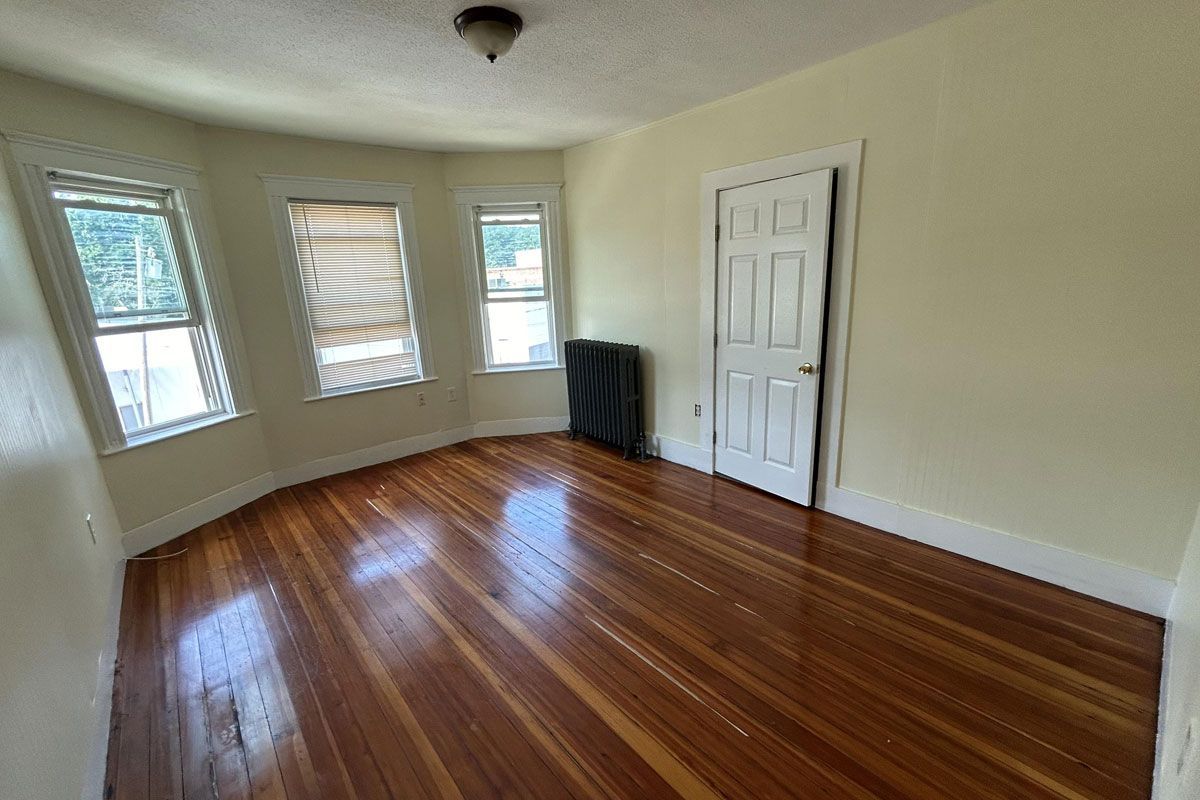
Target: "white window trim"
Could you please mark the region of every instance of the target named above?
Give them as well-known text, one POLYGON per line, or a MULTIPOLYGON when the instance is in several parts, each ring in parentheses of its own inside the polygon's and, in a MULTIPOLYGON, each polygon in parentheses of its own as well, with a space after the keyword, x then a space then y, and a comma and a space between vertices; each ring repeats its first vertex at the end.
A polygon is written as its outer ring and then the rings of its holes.
POLYGON ((220 249, 216 244, 199 169, 190 165, 14 131, 3 132, 16 163, 39 247, 37 266, 80 391, 81 403, 101 454, 109 454, 186 433, 253 412, 242 339, 235 321, 234 308, 220 249), (172 194, 182 241, 178 244, 185 263, 179 264, 196 289, 197 316, 211 332, 207 343, 214 357, 223 409, 187 418, 142 434, 125 435, 101 365, 90 318, 91 299, 80 295, 83 290, 77 277, 77 256, 70 233, 51 200, 48 174, 51 170, 102 179, 114 179, 165 189, 172 194))
POLYGON ((305 401, 313 401, 438 380, 434 372, 431 338, 429 334, 413 203, 412 184, 302 177, 264 174, 259 176, 267 193, 294 336, 300 355, 305 401), (401 243, 414 331, 418 375, 409 379, 361 385, 322 392, 288 207, 289 199, 341 202, 369 202, 395 204, 400 218, 401 243))
POLYGON ((566 276, 561 244, 561 184, 527 184, 523 185, 474 186, 452 187, 458 214, 459 238, 464 278, 468 300, 474 374, 484 374, 561 369, 565 363, 564 342, 567 337, 566 276), (475 219, 475 209, 480 206, 525 205, 539 202, 543 207, 543 227, 545 234, 547 295, 552 307, 550 322, 555 355, 554 362, 508 365, 489 365, 484 325, 484 299, 480 290, 480 250, 475 219))

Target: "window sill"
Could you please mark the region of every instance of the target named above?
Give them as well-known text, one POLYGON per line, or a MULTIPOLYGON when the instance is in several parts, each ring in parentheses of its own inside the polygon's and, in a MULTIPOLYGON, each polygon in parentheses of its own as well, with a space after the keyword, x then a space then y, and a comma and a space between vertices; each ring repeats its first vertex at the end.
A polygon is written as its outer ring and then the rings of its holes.
POLYGON ((98 455, 105 456, 112 455, 164 441, 196 431, 216 426, 229 421, 249 416, 257 412, 253 410, 247 410, 235 413, 215 415, 206 417, 140 437, 136 436, 128 440, 125 445, 101 450, 98 455))
POLYGON ((494 367, 482 370, 476 370, 471 373, 474 375, 485 375, 526 372, 560 370, 564 370, 566 366, 558 364, 541 364, 537 365, 521 365, 498 367, 494 367))
POLYGON ((388 389, 400 388, 438 381, 438 376, 429 376, 420 379, 377 385, 350 388, 321 395, 313 396, 304 398, 304 402, 315 402, 388 389))

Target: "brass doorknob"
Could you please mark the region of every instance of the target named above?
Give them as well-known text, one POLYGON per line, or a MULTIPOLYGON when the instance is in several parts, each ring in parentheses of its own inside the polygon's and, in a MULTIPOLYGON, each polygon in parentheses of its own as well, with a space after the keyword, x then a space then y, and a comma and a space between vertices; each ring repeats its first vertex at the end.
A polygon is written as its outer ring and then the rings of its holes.
POLYGON ((799 366, 798 371, 802 374, 806 374, 804 375, 812 374, 815 370, 814 366, 810 363, 807 362, 799 366))

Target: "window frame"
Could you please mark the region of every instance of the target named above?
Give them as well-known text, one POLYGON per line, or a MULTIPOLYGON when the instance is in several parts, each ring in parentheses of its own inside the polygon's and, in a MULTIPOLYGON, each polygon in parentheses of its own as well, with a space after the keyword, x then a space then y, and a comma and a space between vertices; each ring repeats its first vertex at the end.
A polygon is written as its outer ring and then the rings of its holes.
POLYGON ((567 338, 566 275, 561 245, 560 184, 453 187, 458 216, 459 238, 465 286, 469 304, 469 318, 475 374, 485 374, 560 369, 565 365, 564 342, 567 338), (489 299, 480 220, 481 215, 503 212, 506 207, 515 211, 528 210, 533 204, 539 207, 542 232, 542 252, 544 287, 544 298, 520 297, 489 299), (543 361, 511 363, 498 362, 493 359, 487 305, 493 302, 540 302, 543 298, 548 305, 547 320, 554 357, 543 361))
POLYGON ((318 178, 265 174, 259 176, 267 194, 285 290, 301 367, 306 402, 438 380, 434 372, 431 339, 429 334, 413 203, 412 184, 318 178), (417 373, 415 378, 397 380, 387 379, 322 391, 317 358, 289 210, 289 202, 304 202, 388 204, 396 206, 409 311, 413 326, 417 373))
POLYGON ((32 216, 39 253, 36 259, 49 305, 60 334, 82 406, 102 456, 148 444, 252 413, 242 341, 234 320, 233 305, 218 248, 214 245, 198 169, 188 165, 16 132, 3 133, 18 166, 23 192, 32 216), (165 205, 159 209, 142 209, 166 220, 188 314, 182 318, 101 328, 85 278, 63 202, 53 198, 54 184, 73 183, 119 194, 161 196, 165 205), (126 434, 98 351, 97 336, 180 328, 198 328, 201 379, 216 408, 126 434))

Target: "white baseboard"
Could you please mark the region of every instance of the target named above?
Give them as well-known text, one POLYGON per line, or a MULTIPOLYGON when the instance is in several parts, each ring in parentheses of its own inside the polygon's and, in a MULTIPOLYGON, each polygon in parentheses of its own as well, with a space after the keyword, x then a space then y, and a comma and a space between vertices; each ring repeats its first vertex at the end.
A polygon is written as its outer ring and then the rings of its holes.
POLYGON ((485 437, 504 436, 563 431, 569 426, 570 418, 565 415, 555 417, 544 417, 476 422, 474 426, 474 437, 479 438, 485 437))
MULTIPOLYGON (((892 533, 1137 610, 1165 618, 1174 590, 1174 582, 1131 568, 916 509, 845 489, 817 484, 815 505, 829 512, 892 533)), ((403 439, 263 474, 130 531, 122 538, 125 551, 131 555, 142 553, 254 500, 276 489, 480 437, 512 435, 563 430, 569 421, 563 416, 511 420, 489 421, 403 439)), ((660 435, 648 436, 649 449, 660 458, 706 473, 712 473, 711 450, 660 435)))
POLYGON ((1174 582, 1139 570, 928 512, 914 509, 839 487, 827 487, 818 484, 816 506, 830 512, 917 541, 1130 608, 1163 617, 1167 614, 1175 586, 1174 582))
MULTIPOLYGON (((1173 581, 1096 558, 1021 538, 1008 533, 975 525, 841 488, 817 484, 814 506, 829 512, 910 539, 1073 590, 1129 608, 1163 617, 1167 615, 1175 586, 1173 581)), ((661 458, 706 473, 712 473, 712 450, 659 435, 649 437, 653 452, 661 458)))
POLYGON ((124 578, 126 562, 121 558, 114 567, 106 614, 104 639, 98 659, 97 683, 93 703, 94 710, 92 739, 81 792, 81 800, 100 800, 104 797, 109 737, 111 724, 113 692, 124 578))
POLYGON ((473 438, 473 426, 468 425, 450 429, 406 438, 342 454, 319 459, 295 466, 274 471, 275 481, 273 488, 283 488, 319 478, 373 465, 461 442, 473 438))
POLYGON ((131 530, 123 536, 122 545, 128 556, 139 555, 238 508, 276 489, 396 459, 480 437, 515 435, 565 430, 569 422, 568 417, 540 417, 524 419, 488 421, 406 438, 261 474, 255 477, 131 530))
POLYGON ((651 453, 665 460, 712 475, 712 451, 668 437, 656 434, 652 434, 647 437, 651 453))
POLYGON ((266 472, 131 530, 122 537, 122 546, 128 556, 135 556, 164 543, 236 509, 274 490, 274 473, 266 472))

